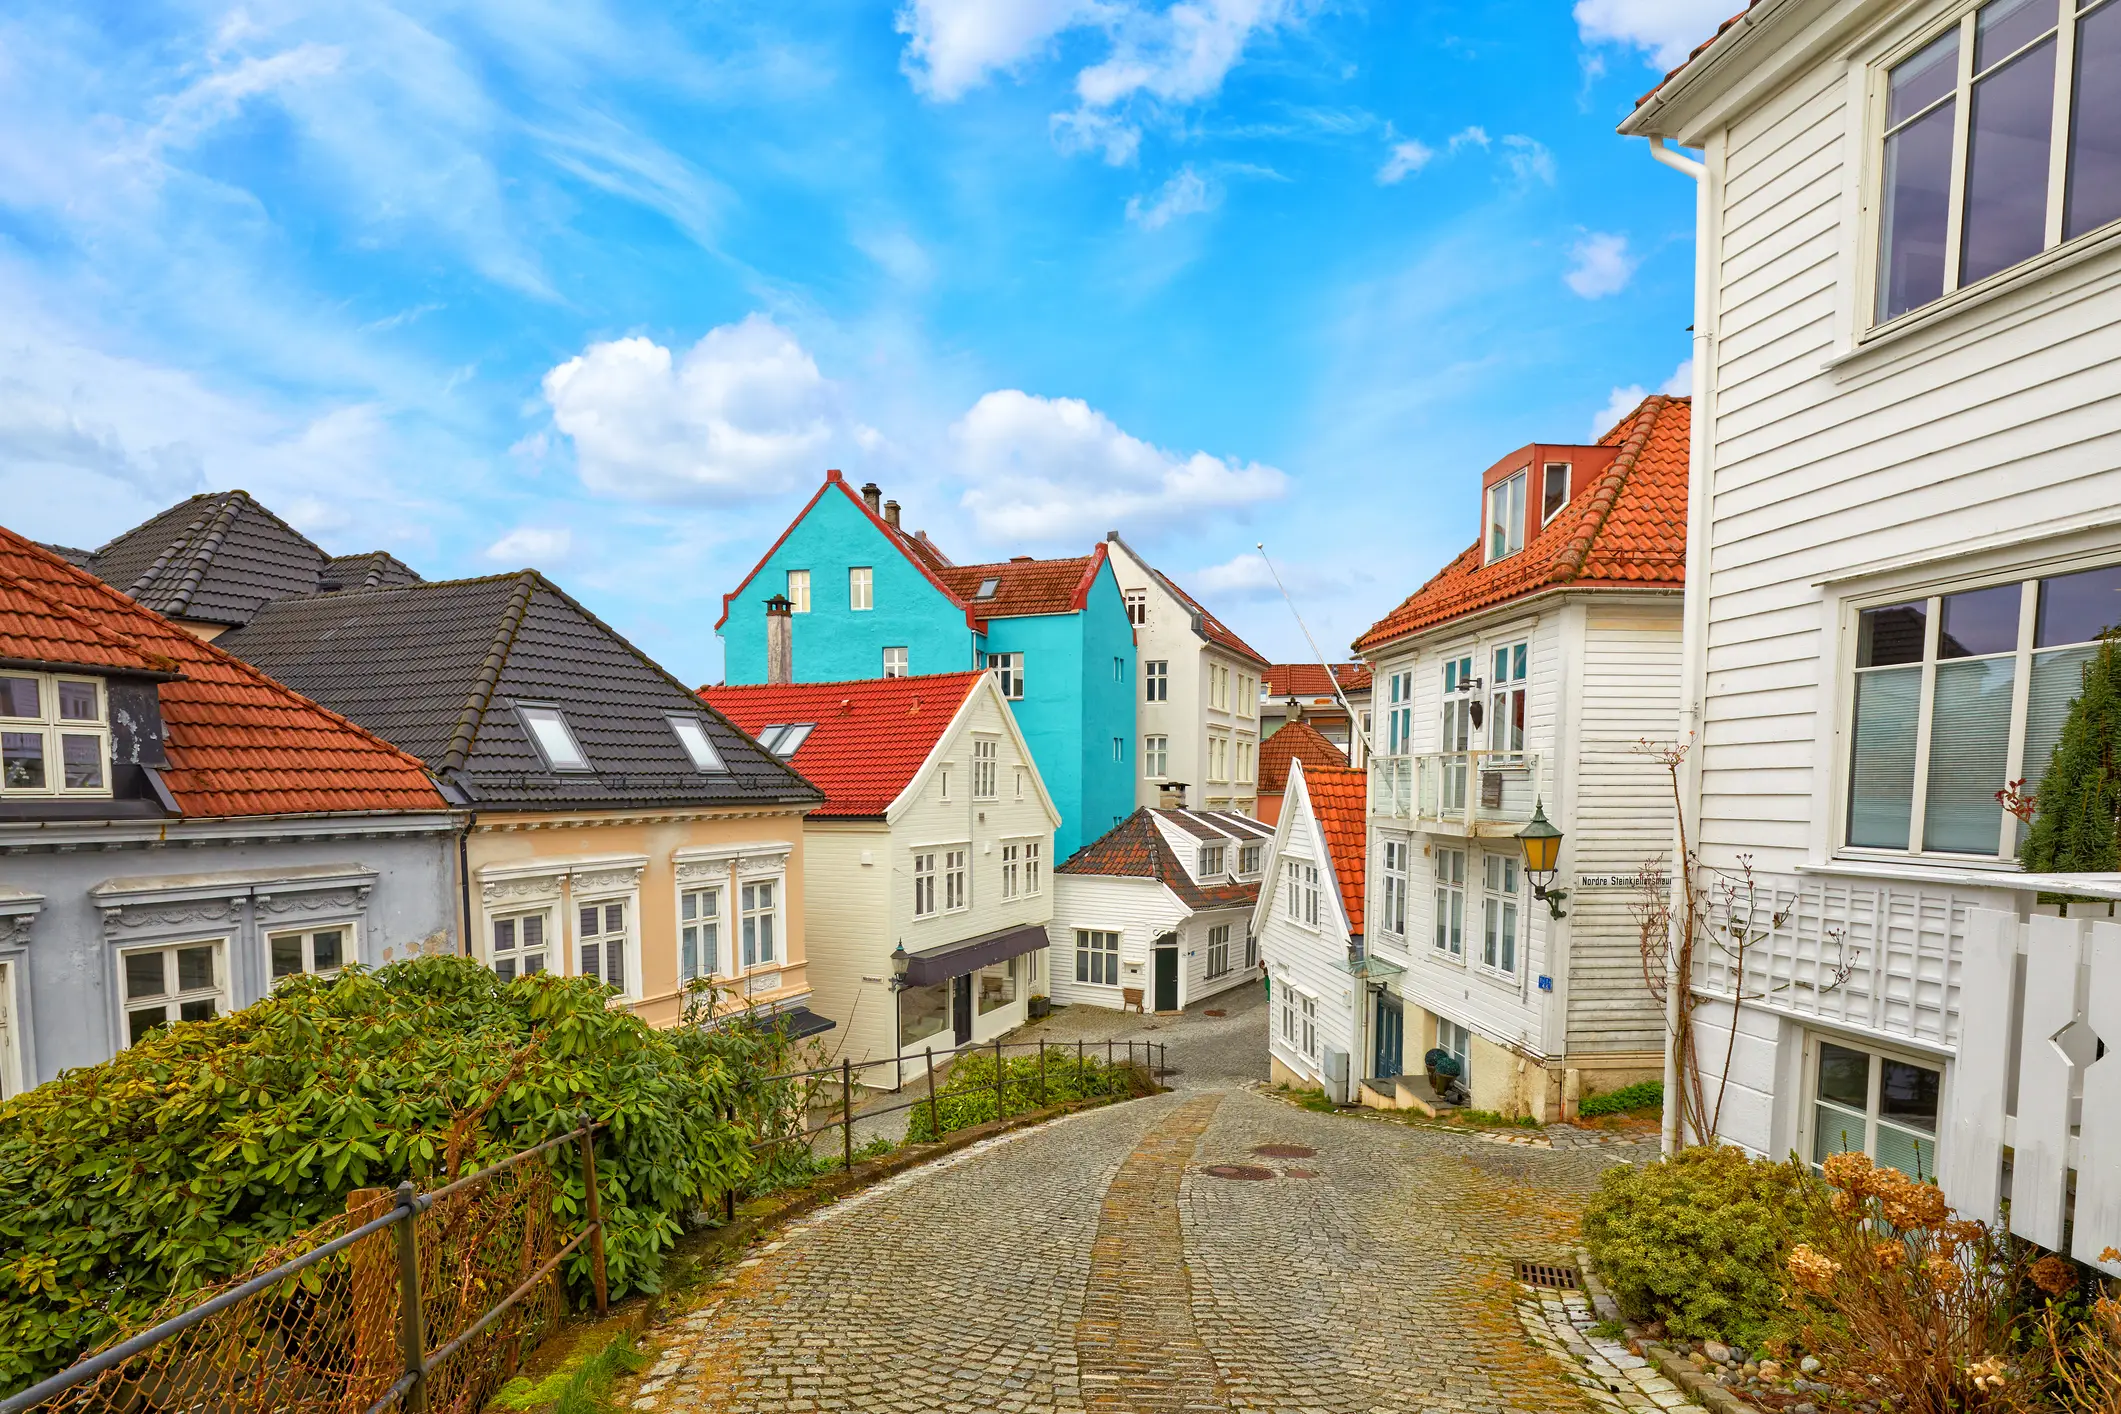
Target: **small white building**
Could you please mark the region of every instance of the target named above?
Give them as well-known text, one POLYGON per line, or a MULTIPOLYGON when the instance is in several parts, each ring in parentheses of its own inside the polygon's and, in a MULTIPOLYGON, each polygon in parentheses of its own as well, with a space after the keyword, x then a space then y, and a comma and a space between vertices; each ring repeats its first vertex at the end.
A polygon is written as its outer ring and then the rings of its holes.
POLYGON ((1365 883, 1363 861, 1365 773, 1355 768, 1307 768, 1300 759, 1291 762, 1280 818, 1274 833, 1252 919, 1270 991, 1269 1039, 1270 1077, 1277 1084, 1324 1089, 1336 1102, 1351 1102, 1359 1085, 1360 1026, 1367 984, 1362 963, 1365 883))
POLYGON ((1135 629, 1138 663, 1136 801, 1143 807, 1176 806, 1255 814, 1260 733, 1258 687, 1268 662, 1175 583, 1147 563, 1114 531, 1107 534, 1108 557, 1135 629))
POLYGON ((1360 1029, 1372 1040, 1356 1059, 1386 1097, 1408 1087, 1389 1084, 1434 1047, 1456 1055, 1474 1107, 1544 1120, 1562 1118, 1568 1094, 1610 1090, 1663 1072, 1664 1020, 1641 964, 1638 876, 1667 870, 1674 821, 1668 769, 1644 745, 1671 746, 1677 737, 1689 415, 1685 400, 1650 397, 1595 446, 1532 444, 1502 457, 1466 490, 1466 511, 1481 510, 1482 537, 1357 640, 1372 665, 1377 707, 1369 817, 1370 927, 1365 947, 1378 970, 1360 1029), (1539 807, 1564 834, 1557 887, 1567 898, 1543 903, 1528 885, 1517 835, 1539 807))
POLYGON ((1257 942, 1250 924, 1271 830, 1253 818, 1233 812, 1143 808, 1067 860, 1056 873, 1051 938, 1055 967, 1052 995, 1056 1002, 1119 1008, 1136 1001, 1152 1012, 1179 1011, 1202 999, 1258 980, 1257 942))
POLYGON ((749 733, 778 728, 776 749, 828 797, 804 819, 804 897, 812 1009, 837 1023, 841 1054, 857 1063, 904 1056, 906 1065, 869 1069, 863 1083, 888 1088, 921 1071, 923 1052, 985 1042, 1025 1023, 1030 997, 1047 995, 1047 924, 1053 913, 1052 841, 1059 818, 993 672, 703 689, 703 698, 749 733), (899 948, 906 953, 903 979, 894 976, 899 948))
POLYGON ((2036 794, 2095 639, 2121 623, 2121 52, 2121 5, 2112 0, 1790 0, 1756 6, 1717 34, 1643 100, 1621 130, 1701 150, 1701 162, 1658 150, 1697 182, 1696 412, 1682 711, 1695 745, 1682 795, 1683 822, 1711 868, 1753 865, 1770 930, 1739 967, 1711 950, 1689 982, 1719 1137, 1771 1156, 1857 1148, 1906 1171, 1936 1175, 1962 1213, 1991 1219, 2008 1197, 2011 1230, 2048 1247, 2094 1262, 2121 1234, 2121 930, 2098 906, 2055 918, 2036 892, 2121 895, 2111 876, 2030 879, 2016 865, 2020 824, 1996 794, 2016 782, 2036 794))

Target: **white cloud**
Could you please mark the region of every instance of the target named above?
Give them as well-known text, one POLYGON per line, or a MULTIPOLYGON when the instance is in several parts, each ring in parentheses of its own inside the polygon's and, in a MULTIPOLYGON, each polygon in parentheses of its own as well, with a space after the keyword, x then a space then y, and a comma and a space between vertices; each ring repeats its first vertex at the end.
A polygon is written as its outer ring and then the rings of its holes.
POLYGON ((543 567, 563 562, 572 550, 572 532, 564 528, 518 527, 507 532, 484 551, 485 557, 491 560, 517 566, 543 567))
POLYGON ((1220 204, 1222 194, 1219 186, 1212 185, 1188 165, 1168 180, 1147 203, 1138 196, 1129 199, 1126 210, 1128 220, 1146 230, 1158 230, 1181 217, 1210 211, 1220 204))
POLYGON ((1639 262, 1629 253, 1627 239, 1623 234, 1588 232, 1571 250, 1571 265, 1563 280, 1575 294, 1586 299, 1597 299, 1620 292, 1627 286, 1639 262))
MULTIPOLYGON (((1612 388, 1608 403, 1594 416, 1590 437, 1594 442, 1612 430, 1648 396, 1648 392, 1641 384, 1612 388)), ((1656 391, 1669 396, 1685 396, 1691 394, 1693 362, 1690 358, 1681 362, 1672 374, 1656 391)))
POLYGON ((1555 162, 1549 149, 1536 140, 1522 134, 1510 134, 1502 139, 1506 161, 1514 178, 1522 183, 1538 182, 1550 185, 1554 182, 1556 174, 1555 162))
POLYGON ((951 430, 961 475, 972 484, 962 498, 983 535, 1002 541, 1068 542, 1114 527, 1138 534, 1204 512, 1239 509, 1283 495, 1288 478, 1277 468, 1198 452, 1182 456, 1131 436, 1081 399, 1037 397, 1015 389, 986 393, 951 430))
POLYGON ((1406 140, 1393 145, 1386 160, 1377 173, 1376 180, 1381 185, 1395 185, 1406 177, 1423 169, 1435 156, 1434 150, 1417 140, 1406 140))
POLYGON ((813 470, 839 429, 833 389, 802 345, 765 315, 754 314, 737 324, 716 327, 680 356, 640 335, 595 345, 548 372, 542 383, 555 428, 572 440, 580 478, 592 490, 643 498, 701 497, 726 499, 774 493, 813 470))
POLYGON ((950 102, 981 83, 993 72, 1009 70, 1044 50, 1059 33, 1078 24, 1098 19, 1108 8, 1089 0, 913 0, 897 13, 896 28, 909 38, 900 64, 917 89, 936 99, 950 102))
POLYGON ((1587 44, 1608 43, 1628 45, 1647 51, 1646 58, 1657 67, 1668 69, 1682 63, 1694 47, 1715 35, 1717 25, 1732 13, 1732 0, 1577 0, 1573 13, 1582 39, 1587 44))

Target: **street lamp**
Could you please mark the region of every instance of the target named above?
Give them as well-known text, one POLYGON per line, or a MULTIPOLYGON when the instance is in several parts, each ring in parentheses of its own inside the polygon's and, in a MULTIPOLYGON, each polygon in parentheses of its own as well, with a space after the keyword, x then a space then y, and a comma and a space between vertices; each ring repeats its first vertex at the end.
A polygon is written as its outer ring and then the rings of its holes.
POLYGON ((902 992, 908 985, 909 956, 901 941, 891 954, 892 974, 890 985, 894 992, 902 992))
POLYGON ((1516 836, 1522 848, 1527 876, 1532 882, 1534 898, 1548 903, 1552 917, 1559 921, 1567 916, 1560 906, 1569 891, 1551 887, 1557 873, 1559 853, 1563 835, 1544 815, 1542 802, 1535 802, 1535 813, 1525 828, 1516 836))

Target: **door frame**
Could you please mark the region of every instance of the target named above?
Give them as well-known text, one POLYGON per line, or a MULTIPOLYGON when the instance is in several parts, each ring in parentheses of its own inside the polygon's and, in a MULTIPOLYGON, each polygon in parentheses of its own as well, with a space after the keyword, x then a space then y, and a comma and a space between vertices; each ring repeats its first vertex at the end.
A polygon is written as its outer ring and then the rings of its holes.
POLYGON ((954 1045, 962 1047, 972 1042, 975 1016, 973 1005, 972 973, 955 975, 951 980, 951 1011, 954 1045))
POLYGON ((1151 979, 1153 999, 1152 1011, 1175 1011, 1180 1009, 1182 1003, 1178 945, 1175 940, 1167 945, 1160 944, 1152 947, 1152 960, 1151 979), (1170 1006, 1164 1006, 1163 979, 1166 956, 1170 961, 1170 1006))
POLYGON ((1396 1068, 1390 1074, 1397 1075, 1405 1072, 1405 1012, 1402 1000, 1388 992, 1378 992, 1375 997, 1371 1070, 1373 1078, 1388 1078, 1383 1067, 1387 1016, 1391 1016, 1393 1024, 1389 1027, 1394 1043, 1396 1068))

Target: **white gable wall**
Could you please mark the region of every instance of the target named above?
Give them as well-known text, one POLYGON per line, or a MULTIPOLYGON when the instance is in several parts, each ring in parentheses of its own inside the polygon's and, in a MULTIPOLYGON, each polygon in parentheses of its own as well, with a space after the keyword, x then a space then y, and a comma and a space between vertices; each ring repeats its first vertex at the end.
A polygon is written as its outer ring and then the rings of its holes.
POLYGON ((1256 917, 1263 963, 1270 979, 1269 1050, 1272 1072, 1276 1080, 1308 1087, 1324 1084, 1323 1058, 1328 1047, 1349 1052, 1351 1082, 1359 1079, 1362 1058, 1357 1054, 1359 982, 1345 968, 1350 937, 1339 902, 1333 867, 1311 811, 1308 794, 1300 787, 1301 766, 1292 770, 1291 785, 1273 847, 1269 851, 1256 917), (1284 899, 1286 860, 1308 861, 1320 870, 1321 922, 1316 929, 1290 919, 1284 899), (1282 996, 1289 989, 1317 1000, 1319 1053, 1312 1057, 1282 1037, 1282 996))

